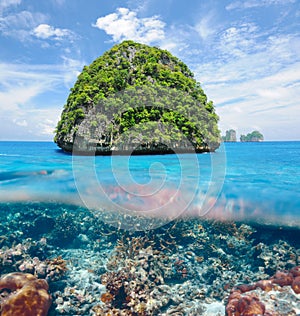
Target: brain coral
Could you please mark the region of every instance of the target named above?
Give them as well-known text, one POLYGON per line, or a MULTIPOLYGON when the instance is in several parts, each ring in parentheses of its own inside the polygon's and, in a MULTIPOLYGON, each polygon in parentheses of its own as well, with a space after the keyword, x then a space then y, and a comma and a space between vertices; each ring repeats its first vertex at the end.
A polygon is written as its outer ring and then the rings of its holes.
POLYGON ((0 291, 4 292, 6 290, 6 295, 1 300, 1 316, 46 316, 51 304, 51 298, 48 292, 48 285, 46 281, 41 279, 38 279, 31 274, 23 273, 16 273, 18 272, 5 275, 0 279, 0 291))

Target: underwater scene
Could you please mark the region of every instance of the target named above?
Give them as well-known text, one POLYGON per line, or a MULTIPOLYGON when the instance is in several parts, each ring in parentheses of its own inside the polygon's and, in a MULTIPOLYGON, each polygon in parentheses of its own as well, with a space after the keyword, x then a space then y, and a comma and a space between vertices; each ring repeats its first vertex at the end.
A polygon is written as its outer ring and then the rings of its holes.
POLYGON ((230 316, 249 315, 300 315, 300 142, 285 142, 223 143, 215 153, 136 156, 77 156, 64 153, 51 142, 0 142, 0 315, 94 315, 226 315, 230 316))

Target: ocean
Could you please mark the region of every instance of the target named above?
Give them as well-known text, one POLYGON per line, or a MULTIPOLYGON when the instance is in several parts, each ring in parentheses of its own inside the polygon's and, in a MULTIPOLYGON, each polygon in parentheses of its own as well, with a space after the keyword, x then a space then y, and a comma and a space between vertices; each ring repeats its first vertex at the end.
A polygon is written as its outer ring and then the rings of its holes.
MULTIPOLYGON (((52 298, 49 315, 109 315, 114 312, 118 315, 223 315, 229 315, 230 293, 238 284, 251 283, 272 278, 278 270, 290 271, 300 263, 300 141, 283 142, 225 143, 214 153, 141 156, 77 156, 64 153, 51 142, 21 142, 1 141, 0 146, 0 275, 13 272, 28 272, 48 281, 52 298), (55 261, 57 270, 49 270, 50 262, 53 267, 55 261), (43 264, 48 267, 39 273, 43 264)), ((283 315, 295 315, 300 312, 299 294, 292 291, 290 282, 284 291, 285 296, 274 293, 271 300, 261 287, 257 295, 265 308, 283 315)))

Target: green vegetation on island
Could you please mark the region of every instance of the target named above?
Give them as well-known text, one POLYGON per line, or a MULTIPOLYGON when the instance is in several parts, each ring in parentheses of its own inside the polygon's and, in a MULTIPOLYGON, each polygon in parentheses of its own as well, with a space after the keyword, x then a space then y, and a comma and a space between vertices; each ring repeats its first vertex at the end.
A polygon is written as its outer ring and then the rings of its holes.
POLYGON ((58 146, 67 151, 72 151, 74 145, 79 152, 96 151, 97 154, 109 153, 115 150, 130 150, 134 149, 143 153, 159 152, 179 150, 188 150, 190 145, 198 152, 213 151, 220 145, 220 132, 217 125, 218 119, 212 101, 208 101, 206 95, 198 82, 194 79, 193 74, 184 63, 165 50, 129 41, 118 44, 98 58, 89 66, 84 67, 69 95, 58 123, 54 140, 58 146))

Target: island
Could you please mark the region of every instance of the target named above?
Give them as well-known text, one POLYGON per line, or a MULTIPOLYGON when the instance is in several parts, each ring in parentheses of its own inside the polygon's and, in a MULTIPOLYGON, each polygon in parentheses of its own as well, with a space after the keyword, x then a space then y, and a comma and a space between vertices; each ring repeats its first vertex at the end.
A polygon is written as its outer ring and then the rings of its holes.
POLYGON ((157 154, 194 151, 199 152, 215 151, 219 146, 221 138, 218 126, 218 118, 212 101, 208 100, 199 82, 194 79, 194 75, 185 64, 166 50, 130 41, 125 41, 120 44, 116 45, 99 57, 88 66, 84 67, 68 97, 56 129, 54 140, 58 146, 67 152, 86 153, 101 155, 106 155, 114 152, 136 154, 157 154))
POLYGON ((225 136, 222 136, 222 140, 225 142, 236 142, 237 140, 236 135, 236 131, 232 129, 228 130, 227 129, 225 136))
POLYGON ((260 142, 264 140, 264 139, 263 135, 258 131, 256 130, 252 132, 247 134, 248 135, 241 135, 240 137, 240 141, 243 142, 260 142))

